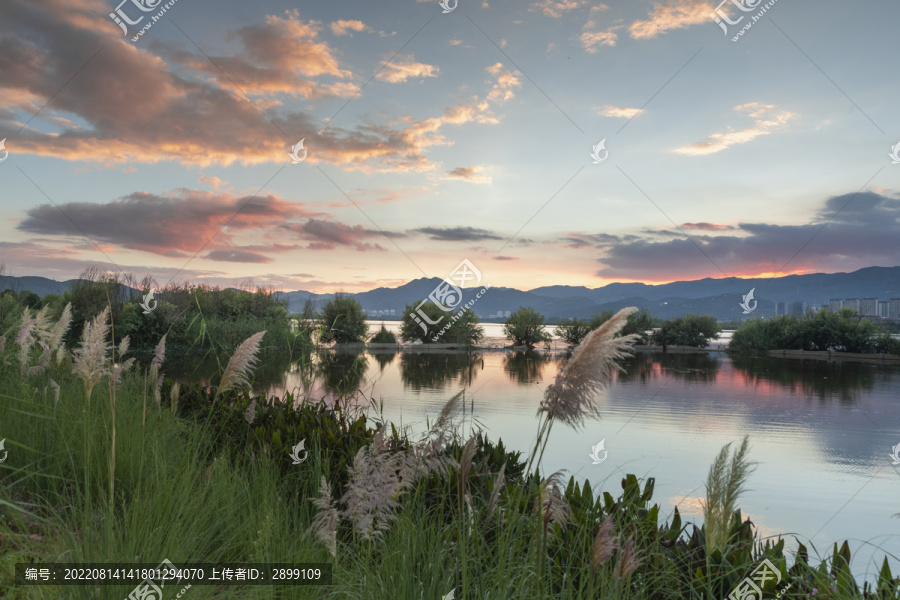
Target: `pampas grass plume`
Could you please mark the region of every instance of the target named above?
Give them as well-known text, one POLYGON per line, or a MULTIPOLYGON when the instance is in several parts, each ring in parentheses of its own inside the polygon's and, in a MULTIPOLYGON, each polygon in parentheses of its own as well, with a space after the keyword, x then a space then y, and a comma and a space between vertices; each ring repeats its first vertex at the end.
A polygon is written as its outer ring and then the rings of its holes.
POLYGON ((227 391, 241 387, 249 387, 250 383, 248 378, 253 367, 256 363, 260 343, 266 332, 265 330, 253 335, 239 345, 229 362, 223 374, 214 399, 227 391))
POLYGON ((628 350, 639 337, 635 334, 619 337, 615 337, 626 323, 628 316, 637 311, 634 306, 619 311, 610 319, 598 328, 589 333, 575 350, 567 363, 557 376, 555 382, 547 387, 538 412, 547 414, 549 418, 559 420, 577 429, 582 425, 586 416, 599 416, 599 409, 595 402, 596 394, 610 383, 612 370, 622 370, 616 361, 628 355, 628 350))

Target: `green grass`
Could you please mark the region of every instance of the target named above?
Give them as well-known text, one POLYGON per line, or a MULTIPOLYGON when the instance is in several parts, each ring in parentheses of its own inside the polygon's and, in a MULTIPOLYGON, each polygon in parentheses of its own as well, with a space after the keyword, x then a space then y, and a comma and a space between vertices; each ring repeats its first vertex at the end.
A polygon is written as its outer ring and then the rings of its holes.
MULTIPOLYGON (((109 499, 112 416, 108 376, 94 388, 88 411, 83 383, 72 375, 71 357, 32 376, 22 376, 11 336, 0 358, 0 436, 6 437, 7 460, 0 464, 0 597, 11 600, 61 598, 122 600, 133 585, 93 587, 12 586, 13 564, 20 562, 140 562, 153 567, 167 558, 177 565, 189 562, 332 562, 333 586, 192 586, 185 599, 438 599, 455 589, 455 599, 694 599, 721 600, 766 557, 781 569, 791 587, 782 598, 808 598, 815 587, 817 599, 898 598, 898 579, 883 571, 878 594, 865 596, 849 573, 850 555, 845 545, 813 564, 800 544, 797 558, 786 553, 784 540, 760 539, 738 510, 717 525, 716 543, 706 544, 706 527, 683 523, 676 509, 671 519, 660 519, 661 507, 652 503, 653 478, 642 482, 628 474, 616 496, 571 479, 555 498, 569 507, 567 518, 548 520, 540 489, 547 478, 525 471, 525 458, 479 436, 464 451, 465 439, 456 431, 440 451, 456 464, 447 472, 422 475, 396 497, 395 519, 382 534, 366 540, 347 518, 338 525, 336 557, 306 532, 313 522, 321 477, 329 482, 337 502, 354 483, 347 473, 359 449, 369 444, 381 423, 347 411, 307 403, 297 412, 257 397, 252 424, 244 418, 252 399, 247 391, 216 394, 197 385, 183 388, 176 413, 168 404, 169 383, 164 384, 161 407, 157 407, 141 370, 129 372, 115 389, 115 495, 109 499), (602 522, 611 518, 620 543, 607 560, 593 565, 592 550, 602 522), (622 575, 625 540, 633 540, 641 565, 622 575), (309 455, 301 465, 290 464, 289 447, 305 437, 309 455), (502 466, 506 475, 495 505, 494 490, 502 466), (61 386, 58 404, 49 383, 51 378, 61 386)), ((389 427, 387 437, 390 453, 409 453, 416 441, 389 427)), ((774 598, 776 590, 767 588, 765 598, 774 598)))

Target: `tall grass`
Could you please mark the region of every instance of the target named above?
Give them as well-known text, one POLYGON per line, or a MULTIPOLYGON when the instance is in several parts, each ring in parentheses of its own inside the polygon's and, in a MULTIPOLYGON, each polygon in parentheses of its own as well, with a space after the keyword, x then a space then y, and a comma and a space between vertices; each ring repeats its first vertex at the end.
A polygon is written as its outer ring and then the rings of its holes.
MULTIPOLYGON (((652 479, 641 489, 633 474, 624 478, 618 500, 555 474, 542 479, 513 454, 477 435, 464 441, 453 426, 463 394, 451 398, 426 434, 417 438, 381 422, 342 470, 329 460, 351 443, 347 413, 324 413, 340 426, 336 440, 316 437, 308 443, 309 459, 297 467, 253 432, 278 425, 271 402, 238 391, 250 381, 260 338, 246 340, 232 357, 215 393, 170 386, 170 403, 145 401, 160 376, 126 368, 127 343, 107 344, 112 332, 103 313, 85 325, 79 351, 39 370, 30 369, 44 351, 36 341, 28 351, 23 373, 15 344, 0 345, 0 412, 10 457, 0 468, 0 573, 23 561, 140 562, 154 567, 166 557, 173 562, 332 562, 335 574, 332 586, 193 586, 187 597, 201 599, 415 599, 443 597, 453 591, 455 598, 629 599, 724 598, 762 555, 783 562, 782 546, 734 543, 726 529, 749 471, 747 439, 731 457, 725 446, 709 473, 705 543, 700 529, 685 537, 677 509, 671 523, 659 528, 659 505, 650 506, 652 479), (206 421, 185 416, 178 403, 202 404, 213 418, 206 421), (700 568, 711 548, 726 551, 731 563, 700 568)), ((575 425, 596 411, 594 395, 604 387, 627 340, 617 342, 615 323, 578 349, 543 400, 538 429, 546 436, 554 419, 575 425)), ((845 573, 850 553, 835 549, 835 555, 814 569, 798 561, 791 573, 790 598, 806 597, 812 588, 826 590, 834 573, 839 584, 829 599, 862 597, 845 573)), ((14 587, 0 577, 0 597, 16 600, 44 598, 126 598, 132 586, 14 587)), ((30 313, 7 333, 12 340, 29 319, 28 332, 53 329, 30 313)), ((899 581, 887 575, 880 598, 896 598, 899 581)), ((546 437, 527 459, 537 465, 546 437)), ((299 411, 318 410, 304 403, 299 411)))

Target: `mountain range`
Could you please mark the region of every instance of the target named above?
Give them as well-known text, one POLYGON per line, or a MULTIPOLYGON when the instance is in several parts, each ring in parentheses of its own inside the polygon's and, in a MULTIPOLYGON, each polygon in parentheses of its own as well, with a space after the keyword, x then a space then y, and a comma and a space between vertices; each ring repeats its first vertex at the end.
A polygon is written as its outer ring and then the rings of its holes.
MULTIPOLYGON (((803 302, 813 306, 827 305, 831 298, 876 298, 883 300, 900 297, 900 266, 890 267, 868 267, 849 273, 791 275, 772 279, 712 278, 655 285, 640 283, 614 283, 596 288, 580 286, 546 286, 525 291, 506 287, 491 287, 471 308, 483 320, 503 320, 489 316, 524 307, 532 308, 545 315, 549 323, 571 317, 586 318, 605 310, 617 310, 626 306, 646 308, 655 316, 667 319, 690 313, 712 315, 727 321, 774 315, 776 302, 803 302), (751 288, 758 303, 755 311, 747 316, 739 304, 751 288)), ((419 304, 444 280, 437 278, 420 278, 395 288, 378 288, 365 292, 344 294, 357 300, 373 319, 398 320, 406 304, 419 304)), ((0 277, 0 289, 29 290, 39 295, 60 294, 78 280, 57 281, 36 276, 0 277)), ((275 292, 287 300, 291 313, 300 313, 309 298, 319 307, 332 298, 334 294, 317 294, 305 291, 275 292)), ((481 286, 463 289, 463 302, 473 300, 481 286)))

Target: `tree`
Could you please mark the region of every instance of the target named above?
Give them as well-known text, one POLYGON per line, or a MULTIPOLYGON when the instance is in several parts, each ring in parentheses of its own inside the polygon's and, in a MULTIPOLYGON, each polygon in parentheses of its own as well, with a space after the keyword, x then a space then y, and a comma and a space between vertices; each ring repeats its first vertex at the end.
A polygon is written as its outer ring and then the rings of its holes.
POLYGON ((554 333, 565 341, 570 346, 577 346, 591 330, 589 323, 577 318, 571 318, 563 321, 557 325, 554 333))
POLYGON ((636 334, 640 336, 640 340, 635 343, 641 344, 648 344, 650 337, 649 331, 653 326, 653 319, 647 309, 640 309, 639 311, 629 315, 626 322, 621 331, 621 335, 625 335, 636 334))
POLYGON ((401 339, 408 342, 420 340, 424 343, 442 343, 463 344, 468 346, 477 344, 483 339, 484 331, 479 324, 478 316, 466 307, 461 308, 454 313, 444 311, 438 306, 430 301, 423 304, 408 304, 404 309, 401 320, 400 335, 401 339))
POLYGON ((380 343, 385 344, 396 344, 397 340, 395 334, 387 330, 384 324, 382 323, 380 330, 371 338, 370 342, 378 344, 380 343))
POLYGON ((521 308, 512 313, 504 325, 504 334, 512 341, 515 346, 525 345, 532 349, 538 342, 548 342, 552 339, 549 333, 545 331, 544 316, 530 308, 521 308))
MULTIPOLYGON (((599 314, 595 314, 589 321, 574 318, 566 319, 559 324, 554 333, 565 341, 570 346, 578 346, 588 333, 600 327, 614 315, 613 310, 606 310, 599 314)), ((632 334, 636 334, 640 336, 639 344, 647 344, 650 337, 649 331, 653 326, 653 320, 646 308, 630 314, 621 332, 616 334, 616 337, 632 334)))
POLYGON ((347 297, 339 293, 323 307, 319 320, 320 340, 325 343, 333 341, 340 343, 351 343, 362 342, 368 331, 364 312, 361 306, 355 299, 347 297))
POLYGON ((702 348, 706 347, 710 340, 718 338, 721 330, 715 317, 707 315, 700 316, 691 314, 663 322, 659 330, 654 333, 651 338, 655 344, 662 345, 665 351, 668 344, 702 348))

